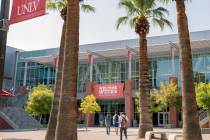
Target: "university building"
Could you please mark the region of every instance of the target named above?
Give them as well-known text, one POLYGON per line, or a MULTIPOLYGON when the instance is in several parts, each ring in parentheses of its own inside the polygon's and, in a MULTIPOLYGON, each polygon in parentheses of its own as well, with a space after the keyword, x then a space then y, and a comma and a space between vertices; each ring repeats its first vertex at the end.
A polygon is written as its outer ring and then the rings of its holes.
MULTIPOLYGON (((79 56, 77 97, 78 101, 86 95, 93 94, 97 97, 97 101, 101 107, 101 112, 92 116, 90 120, 90 124, 95 125, 99 125, 99 115, 105 115, 108 111, 113 115, 115 111, 120 112, 126 112, 130 120, 130 123, 138 122, 138 113, 136 110, 134 103, 134 99, 138 91, 139 79, 138 70, 139 72, 138 54, 139 50, 138 39, 131 39, 127 40, 123 40, 83 45, 80 45, 79 56)), ((57 67, 57 60, 59 51, 58 47, 53 49, 51 49, 32 51, 21 51, 16 55, 15 74, 14 72, 15 77, 13 86, 16 94, 22 94, 24 97, 24 93, 39 84, 43 84, 54 87, 57 67)), ((180 73, 179 58, 178 56, 179 50, 177 45, 178 39, 177 33, 170 35, 158 36, 152 37, 148 37, 149 74, 151 88, 159 88, 161 82, 168 83, 170 78, 177 79, 179 88, 180 88, 180 73)), ((193 67, 195 79, 196 82, 210 82, 210 30, 202 31, 190 33, 193 58, 193 67)), ((163 126, 170 122, 172 114, 167 110, 164 112, 154 113, 153 120, 155 126, 163 126)))

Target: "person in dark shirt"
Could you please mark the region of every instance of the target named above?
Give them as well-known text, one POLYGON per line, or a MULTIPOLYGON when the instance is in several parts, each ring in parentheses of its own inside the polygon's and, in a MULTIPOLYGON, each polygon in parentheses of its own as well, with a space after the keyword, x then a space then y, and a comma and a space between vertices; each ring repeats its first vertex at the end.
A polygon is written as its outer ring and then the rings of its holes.
POLYGON ((106 118, 105 116, 105 120, 106 132, 108 136, 110 133, 111 120, 111 116, 110 113, 107 113, 106 118))

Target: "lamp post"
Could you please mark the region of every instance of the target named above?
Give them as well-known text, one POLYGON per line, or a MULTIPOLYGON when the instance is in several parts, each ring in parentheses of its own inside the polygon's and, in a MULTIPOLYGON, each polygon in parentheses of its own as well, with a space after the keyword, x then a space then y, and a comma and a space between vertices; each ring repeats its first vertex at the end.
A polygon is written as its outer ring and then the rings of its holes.
MULTIPOLYGON (((5 56, 6 50, 7 35, 8 27, 7 21, 8 21, 9 12, 10 0, 1 0, 0 22, 0 92, 2 91, 3 87, 4 71, 5 56)), ((1 99, 1 95, 0 97, 1 99)))

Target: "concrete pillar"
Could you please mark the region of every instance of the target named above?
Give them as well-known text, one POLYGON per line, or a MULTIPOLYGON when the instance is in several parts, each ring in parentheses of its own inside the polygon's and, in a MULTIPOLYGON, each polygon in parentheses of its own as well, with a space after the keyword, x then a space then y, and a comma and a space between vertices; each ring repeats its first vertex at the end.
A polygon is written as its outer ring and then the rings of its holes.
POLYGON ((25 62, 24 75, 23 82, 23 86, 26 86, 27 74, 28 62, 25 62))
POLYGON ((134 99, 132 95, 133 87, 133 80, 126 80, 125 83, 124 97, 125 99, 125 110, 127 117, 128 115, 130 126, 133 126, 134 114, 134 99))
MULTIPOLYGON (((169 106, 169 124, 171 124, 177 127, 178 127, 178 112, 175 106, 171 106, 170 108, 169 106)), ((170 77, 169 80, 170 83, 173 83, 178 84, 178 81, 176 77, 170 77)))
MULTIPOLYGON (((93 88, 94 84, 92 82, 88 81, 86 85, 86 91, 85 96, 92 94, 93 94, 93 88)), ((94 114, 90 114, 88 120, 87 119, 87 115, 85 115, 85 122, 89 121, 88 122, 88 125, 89 127, 94 126, 95 116, 94 114)))

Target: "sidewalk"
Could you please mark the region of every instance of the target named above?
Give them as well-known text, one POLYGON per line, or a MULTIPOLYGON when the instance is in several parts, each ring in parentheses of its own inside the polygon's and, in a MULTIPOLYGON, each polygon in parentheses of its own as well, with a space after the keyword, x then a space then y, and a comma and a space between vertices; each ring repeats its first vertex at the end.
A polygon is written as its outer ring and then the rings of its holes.
MULTIPOLYGON (((78 140, 119 140, 119 134, 118 136, 113 132, 114 130, 114 128, 111 129, 111 133, 110 135, 106 135, 105 128, 88 128, 88 131, 85 131, 85 129, 78 129, 78 140)), ((44 140, 46 130, 38 130, 36 131, 30 131, 12 132, 0 132, 0 140, 44 140)), ((128 140, 145 140, 143 139, 138 139, 137 136, 138 128, 129 128, 128 131, 128 140)), ((210 140, 210 134, 206 134, 204 135, 203 136, 203 140, 210 140)), ((165 132, 166 131, 182 131, 179 129, 164 129, 165 132)), ((163 129, 154 129, 156 130, 160 130, 162 131, 163 129)), ((181 140, 183 139, 179 139, 177 140, 181 140)))

